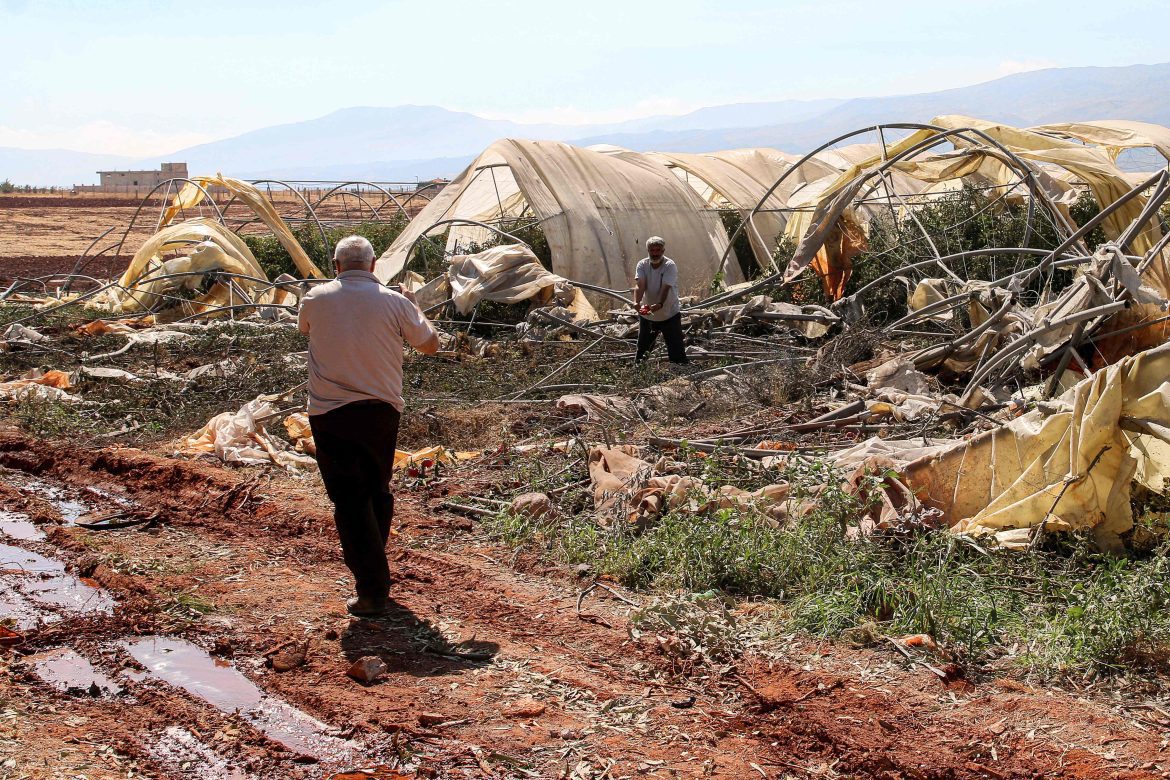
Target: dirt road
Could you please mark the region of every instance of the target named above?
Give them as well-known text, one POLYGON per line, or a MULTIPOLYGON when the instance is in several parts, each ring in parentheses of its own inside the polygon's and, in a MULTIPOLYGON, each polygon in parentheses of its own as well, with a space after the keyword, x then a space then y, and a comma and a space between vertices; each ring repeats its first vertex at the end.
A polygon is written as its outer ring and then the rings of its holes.
POLYGON ((485 545, 469 520, 440 512, 437 495, 400 494, 397 532, 391 542, 395 608, 385 621, 351 620, 342 611, 348 587, 328 509, 315 482, 181 461, 128 448, 95 449, 34 442, 12 432, 0 440, 0 530, 8 552, 1 595, 41 613, 17 630, 24 640, 4 651, 6 673, 0 680, 0 777, 326 777, 368 769, 345 777, 599 777, 1158 778, 1170 764, 1166 714, 1154 708, 1117 709, 1093 691, 1036 690, 1013 680, 970 682, 943 676, 890 650, 859 650, 796 639, 778 642, 782 656, 754 651, 727 668, 699 667, 682 676, 661 642, 629 639, 626 604, 601 587, 580 598, 587 583, 570 572, 509 562, 510 551, 485 545), (378 656, 388 668, 383 678, 367 687, 346 676, 347 667, 364 656, 378 656), (32 554, 69 564, 71 575, 34 576, 11 561, 32 554), (57 598, 35 583, 52 582, 85 594, 84 600, 57 598), (104 519, 115 528, 96 531, 68 523, 104 519), (78 670, 103 685, 60 683, 78 670), (76 651, 51 671, 54 647, 76 651))

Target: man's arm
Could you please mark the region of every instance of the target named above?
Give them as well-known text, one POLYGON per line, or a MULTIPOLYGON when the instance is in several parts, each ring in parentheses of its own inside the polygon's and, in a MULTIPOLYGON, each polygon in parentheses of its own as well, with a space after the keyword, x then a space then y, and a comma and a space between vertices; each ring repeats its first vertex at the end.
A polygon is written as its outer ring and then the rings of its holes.
POLYGON ((635 305, 636 307, 640 306, 641 302, 646 290, 646 280, 643 276, 636 279, 635 292, 635 305))
POLYGON ((308 317, 306 313, 306 299, 302 299, 298 314, 297 324, 299 332, 307 336, 310 331, 308 317))
POLYGON ((440 344, 438 334, 422 312, 413 293, 404 289, 400 292, 410 303, 413 310, 408 326, 403 329, 404 338, 415 349, 422 354, 433 355, 439 350, 440 344))

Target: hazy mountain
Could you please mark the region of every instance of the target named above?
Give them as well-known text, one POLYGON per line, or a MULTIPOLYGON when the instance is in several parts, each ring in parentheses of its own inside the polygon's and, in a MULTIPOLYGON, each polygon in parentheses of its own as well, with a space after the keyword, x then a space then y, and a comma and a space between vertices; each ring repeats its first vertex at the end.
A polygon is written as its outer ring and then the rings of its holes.
POLYGON ((1064 121, 1107 119, 1128 119, 1170 126, 1170 103, 1161 98, 1170 92, 1170 63, 1109 68, 1094 67, 1052 69, 1016 74, 974 86, 923 94, 847 100, 803 121, 710 130, 673 131, 663 130, 640 133, 610 133, 580 137, 575 144, 610 143, 637 150, 702 151, 767 145, 788 152, 805 152, 848 131, 878 123, 925 122, 940 114, 962 114, 1022 126, 1064 121))
POLYGON ((135 158, 113 155, 102 155, 56 149, 52 150, 30 150, 0 146, 0 181, 7 179, 15 184, 27 184, 68 186, 74 184, 98 184, 97 171, 132 167, 135 158))
MULTIPOLYGON (((836 100, 733 104, 706 108, 680 116, 658 116, 610 124, 578 125, 550 124, 524 124, 503 120, 494 120, 432 106, 366 107, 343 109, 314 120, 270 127, 227 139, 189 148, 148 162, 155 163, 173 159, 187 160, 190 171, 214 170, 235 171, 238 175, 253 176, 280 171, 284 177, 305 177, 308 171, 331 178, 385 178, 386 172, 418 168, 418 161, 466 157, 476 153, 498 138, 515 137, 566 140, 587 135, 605 136, 614 133, 735 127, 805 119, 842 103, 836 100)), ((443 167, 414 174, 426 178, 458 171, 443 167)))
POLYGON ((360 107, 343 109, 313 120, 264 128, 224 140, 192 147, 149 161, 186 160, 190 171, 220 171, 240 176, 250 176, 262 171, 288 171, 310 168, 323 170, 349 168, 372 161, 406 161, 471 155, 498 138, 511 136, 565 138, 579 133, 576 126, 521 124, 508 121, 485 119, 468 113, 451 111, 435 106, 400 106, 392 108, 360 107))
POLYGON ((294 166, 249 173, 248 178, 268 178, 290 180, 331 180, 335 181, 358 180, 385 182, 409 182, 419 180, 427 180, 441 176, 451 178, 465 168, 475 159, 475 154, 456 157, 431 158, 419 160, 391 161, 367 161, 321 165, 317 166, 312 165, 294 166))
POLYGON ((702 151, 751 146, 768 146, 801 153, 849 130, 881 122, 925 122, 939 114, 960 113, 1022 126, 1058 121, 1124 118, 1170 125, 1170 104, 1161 97, 1170 92, 1170 63, 1108 68, 1065 68, 1021 73, 977 85, 929 93, 845 100, 783 101, 732 104, 704 108, 679 116, 656 116, 603 125, 527 124, 490 119, 433 106, 365 107, 344 109, 316 119, 270 127, 134 163, 125 158, 54 151, 0 150, 0 177, 20 183, 61 184, 93 182, 96 170, 107 167, 156 167, 160 161, 186 161, 192 173, 216 172, 248 178, 412 180, 454 175, 477 153, 497 138, 514 137, 566 140, 577 144, 612 143, 637 150, 702 151))

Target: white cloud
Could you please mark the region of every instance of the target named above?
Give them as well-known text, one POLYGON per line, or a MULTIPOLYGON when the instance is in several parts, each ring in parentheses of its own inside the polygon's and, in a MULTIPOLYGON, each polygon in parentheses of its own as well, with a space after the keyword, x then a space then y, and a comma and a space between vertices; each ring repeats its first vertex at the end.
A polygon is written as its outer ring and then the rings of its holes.
POLYGON ((1043 59, 1026 59, 1024 60, 1004 60, 999 63, 997 69, 997 75, 1001 77, 1014 74, 1046 69, 1050 68, 1061 67, 1061 65, 1055 61, 1043 59))
POLYGON ((167 133, 150 130, 136 130, 105 121, 95 121, 72 127, 48 127, 36 131, 0 125, 0 145, 28 149, 64 149, 83 152, 143 157, 163 155, 190 146, 207 142, 216 139, 204 133, 188 132, 167 133))

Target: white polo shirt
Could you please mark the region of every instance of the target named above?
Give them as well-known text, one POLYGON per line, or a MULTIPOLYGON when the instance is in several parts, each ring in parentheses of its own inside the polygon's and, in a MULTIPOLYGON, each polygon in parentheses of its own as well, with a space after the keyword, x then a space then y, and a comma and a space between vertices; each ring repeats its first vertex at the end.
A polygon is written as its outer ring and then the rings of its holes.
POLYGON ((434 328, 416 306, 400 294, 382 285, 372 273, 355 270, 341 272, 333 281, 314 287, 302 300, 298 318, 298 329, 309 337, 308 415, 319 415, 354 401, 376 399, 388 402, 401 412, 404 406, 402 394, 403 370, 403 341, 417 348, 426 343, 434 333, 434 328))

